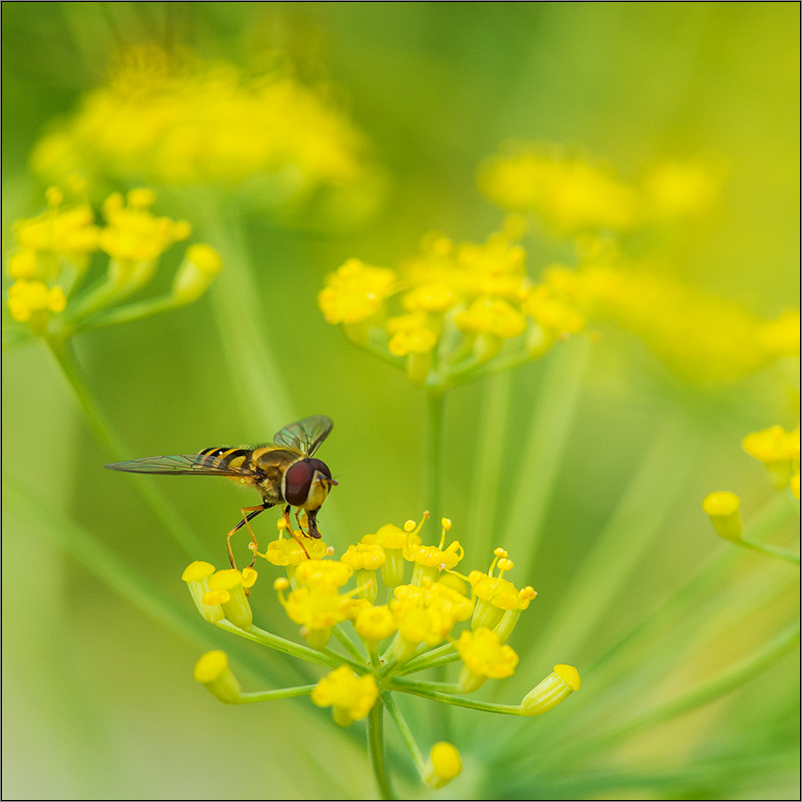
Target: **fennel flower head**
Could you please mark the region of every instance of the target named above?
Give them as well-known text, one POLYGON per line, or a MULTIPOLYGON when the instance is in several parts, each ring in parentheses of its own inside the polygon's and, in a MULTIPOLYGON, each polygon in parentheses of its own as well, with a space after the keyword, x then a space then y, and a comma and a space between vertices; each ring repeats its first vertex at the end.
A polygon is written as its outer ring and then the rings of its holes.
POLYGON ((437 231, 425 236, 416 255, 401 260, 396 268, 376 266, 351 257, 328 277, 317 301, 328 323, 342 325, 346 336, 358 345, 405 369, 411 381, 430 390, 444 390, 497 368, 502 359, 506 367, 544 355, 556 342, 584 329, 585 319, 574 303, 562 294, 559 287, 534 282, 526 272, 526 252, 519 242, 526 228, 522 217, 513 214, 482 243, 454 241, 437 231))
POLYGON ((188 52, 176 57, 154 47, 128 50, 110 70, 106 82, 84 95, 78 109, 37 142, 30 159, 34 172, 52 181, 76 173, 93 185, 98 181, 185 185, 210 184, 238 190, 240 194, 272 208, 295 203, 323 187, 334 191, 339 202, 357 209, 376 202, 378 173, 367 156, 368 141, 333 100, 329 86, 304 86, 286 66, 247 72, 225 61, 207 62, 188 52))

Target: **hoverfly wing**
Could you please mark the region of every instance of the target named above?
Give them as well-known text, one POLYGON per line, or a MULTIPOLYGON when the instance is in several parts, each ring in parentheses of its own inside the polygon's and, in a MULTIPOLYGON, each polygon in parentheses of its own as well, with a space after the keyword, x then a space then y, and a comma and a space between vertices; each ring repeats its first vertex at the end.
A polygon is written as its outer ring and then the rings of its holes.
POLYGON ((308 417, 296 422, 287 425, 274 436, 274 444, 289 447, 310 456, 314 454, 333 428, 333 421, 326 416, 317 415, 308 417))
POLYGON ((158 456, 131 460, 108 464, 103 467, 114 470, 128 472, 154 474, 195 475, 211 475, 235 477, 239 476, 252 475, 253 471, 246 468, 233 467, 215 455, 206 453, 195 454, 163 456, 158 456))

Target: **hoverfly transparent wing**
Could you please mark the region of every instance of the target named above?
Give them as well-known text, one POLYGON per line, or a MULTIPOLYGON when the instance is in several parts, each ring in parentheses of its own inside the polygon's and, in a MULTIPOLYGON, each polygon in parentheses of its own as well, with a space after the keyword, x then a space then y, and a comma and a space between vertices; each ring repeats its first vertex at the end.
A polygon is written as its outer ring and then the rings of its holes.
POLYGON ((310 456, 314 454, 333 428, 333 421, 326 416, 317 415, 308 417, 296 422, 287 425, 274 436, 274 444, 289 447, 310 456))
MULTIPOLYGON (((108 464, 103 467, 114 470, 128 472, 154 474, 197 475, 211 475, 235 477, 250 476, 255 474, 250 469, 229 465, 228 461, 234 456, 234 449, 218 449, 227 455, 225 460, 212 453, 205 453, 185 455, 158 456, 131 460, 108 464)), ((239 449, 240 454, 250 453, 245 450, 239 449)))

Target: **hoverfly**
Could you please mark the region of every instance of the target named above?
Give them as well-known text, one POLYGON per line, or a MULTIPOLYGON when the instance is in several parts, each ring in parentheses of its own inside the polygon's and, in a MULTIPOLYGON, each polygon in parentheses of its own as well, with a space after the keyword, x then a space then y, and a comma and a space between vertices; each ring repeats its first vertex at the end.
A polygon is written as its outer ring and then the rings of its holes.
MULTIPOLYGON (((279 504, 285 504, 284 517, 288 529, 308 556, 302 542, 294 533, 289 521, 290 507, 296 507, 296 518, 300 527, 300 511, 305 509, 307 516, 307 536, 320 539, 316 517, 332 486, 337 485, 327 465, 313 456, 333 428, 333 421, 326 416, 315 415, 287 425, 275 435, 272 444, 248 448, 215 447, 206 449, 197 454, 150 457, 108 464, 103 467, 126 472, 157 474, 225 476, 260 493, 263 501, 260 505, 242 508, 243 519, 227 534, 227 550, 232 567, 236 567, 230 543, 231 536, 246 524, 250 532, 249 522, 263 511, 279 504)), ((251 537, 255 547, 256 541, 251 530, 251 537)))

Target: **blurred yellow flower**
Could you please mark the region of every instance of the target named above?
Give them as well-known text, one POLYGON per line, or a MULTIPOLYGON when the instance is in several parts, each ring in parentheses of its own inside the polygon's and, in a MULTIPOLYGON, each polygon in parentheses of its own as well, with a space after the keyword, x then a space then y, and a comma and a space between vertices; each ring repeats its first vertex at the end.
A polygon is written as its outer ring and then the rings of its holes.
POLYGON ((251 75, 224 61, 206 62, 187 52, 178 57, 151 46, 129 50, 111 70, 106 83, 83 96, 79 110, 38 142, 30 158, 35 173, 58 179, 75 172, 89 179, 145 180, 151 183, 216 183, 233 186, 252 176, 269 177, 277 204, 306 193, 322 184, 341 187, 364 179, 366 140, 333 101, 326 86, 306 87, 286 70, 275 69, 251 75))

